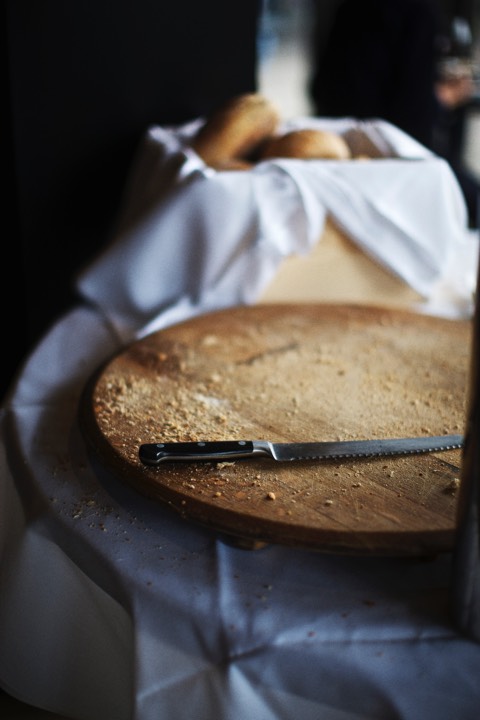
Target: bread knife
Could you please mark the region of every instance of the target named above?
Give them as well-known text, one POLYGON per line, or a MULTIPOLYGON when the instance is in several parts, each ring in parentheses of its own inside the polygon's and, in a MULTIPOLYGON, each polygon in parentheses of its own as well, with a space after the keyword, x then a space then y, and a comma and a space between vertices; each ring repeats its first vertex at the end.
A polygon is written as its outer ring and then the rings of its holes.
POLYGON ((251 459, 268 458, 278 461, 329 460, 407 455, 451 450, 463 447, 463 435, 441 435, 398 438, 392 439, 373 439, 353 441, 337 441, 277 443, 268 441, 249 441, 245 440, 233 441, 163 442, 142 444, 139 449, 139 459, 146 465, 155 466, 167 462, 216 462, 251 459))

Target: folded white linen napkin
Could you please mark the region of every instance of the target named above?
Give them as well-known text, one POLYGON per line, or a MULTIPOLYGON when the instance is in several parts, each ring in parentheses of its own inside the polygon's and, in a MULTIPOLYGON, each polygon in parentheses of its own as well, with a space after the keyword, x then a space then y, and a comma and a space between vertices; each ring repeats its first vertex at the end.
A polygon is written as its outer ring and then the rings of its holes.
POLYGON ((474 285, 479 239, 468 230, 466 206, 459 186, 449 165, 400 130, 384 121, 357 122, 352 119, 301 118, 283 124, 281 131, 304 127, 317 127, 343 134, 355 151, 377 159, 347 161, 284 159, 267 160, 246 171, 217 171, 205 165, 189 146, 189 139, 204 120, 199 119, 183 126, 167 128, 149 127, 133 167, 120 216, 111 243, 77 278, 77 288, 82 297, 99 307, 124 340, 207 311, 255 302, 276 272, 283 259, 292 254, 308 254, 321 237, 327 215, 366 253, 389 269, 424 297, 429 308, 450 314, 469 312, 474 285))

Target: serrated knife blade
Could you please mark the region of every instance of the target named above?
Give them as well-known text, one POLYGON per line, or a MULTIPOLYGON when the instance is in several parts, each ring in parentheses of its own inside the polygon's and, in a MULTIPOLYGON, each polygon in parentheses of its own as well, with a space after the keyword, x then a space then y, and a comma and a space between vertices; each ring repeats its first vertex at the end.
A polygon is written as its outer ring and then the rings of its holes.
POLYGON ((463 435, 441 435, 398 438, 372 439, 353 441, 335 441, 279 443, 261 440, 178 442, 162 442, 142 444, 139 449, 139 459, 146 465, 155 466, 167 462, 214 462, 263 458, 267 457, 278 461, 329 460, 407 455, 451 450, 463 447, 463 435))

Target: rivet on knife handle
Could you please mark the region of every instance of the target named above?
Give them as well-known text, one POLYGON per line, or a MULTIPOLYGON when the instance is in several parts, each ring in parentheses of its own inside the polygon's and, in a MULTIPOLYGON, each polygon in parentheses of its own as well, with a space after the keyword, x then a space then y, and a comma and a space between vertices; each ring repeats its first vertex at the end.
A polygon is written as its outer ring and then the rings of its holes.
POLYGON ((164 462, 176 462, 221 461, 261 457, 269 457, 278 461, 340 459, 402 455, 444 451, 461 448, 463 444, 463 435, 443 435, 373 440, 294 443, 274 443, 267 441, 222 441, 178 442, 142 444, 139 449, 139 459, 145 464, 154 466, 164 462))
POLYGON ((210 441, 206 442, 179 442, 146 444, 140 445, 139 456, 143 463, 151 465, 157 465, 162 462, 183 461, 208 461, 213 460, 217 461, 252 457, 260 454, 265 455, 271 455, 268 449, 260 450, 253 441, 210 441))

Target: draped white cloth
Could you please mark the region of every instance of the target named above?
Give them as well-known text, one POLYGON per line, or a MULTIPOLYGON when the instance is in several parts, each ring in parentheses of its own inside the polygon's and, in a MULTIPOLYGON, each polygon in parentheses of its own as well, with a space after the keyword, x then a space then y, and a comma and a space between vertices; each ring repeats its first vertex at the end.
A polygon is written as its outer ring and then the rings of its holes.
POLYGON ((362 151, 368 150, 375 160, 337 161, 285 159, 261 162, 251 171, 214 172, 189 148, 188 141, 200 121, 169 130, 156 126, 149 129, 135 164, 119 222, 110 245, 80 276, 77 287, 82 296, 99 306, 124 338, 138 331, 138 327, 158 328, 200 311, 256 301, 287 255, 308 254, 321 237, 327 215, 333 218, 339 227, 363 250, 422 295, 432 311, 469 312, 474 285, 478 240, 467 230, 466 209, 461 191, 449 165, 397 128, 383 121, 356 123, 349 119, 333 121, 311 118, 287 122, 282 130, 308 126, 321 127, 343 134, 362 151), (449 302, 438 305, 446 295, 449 302))

